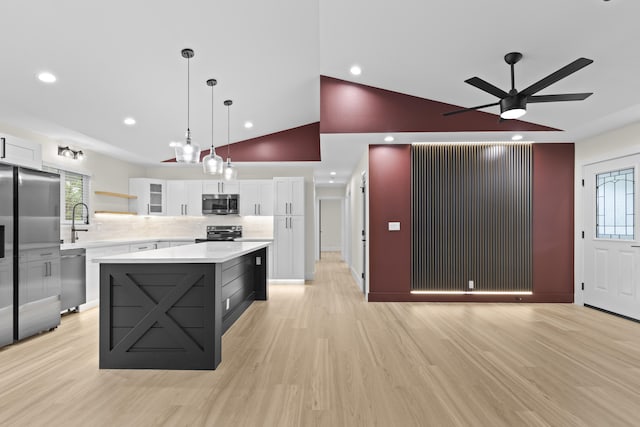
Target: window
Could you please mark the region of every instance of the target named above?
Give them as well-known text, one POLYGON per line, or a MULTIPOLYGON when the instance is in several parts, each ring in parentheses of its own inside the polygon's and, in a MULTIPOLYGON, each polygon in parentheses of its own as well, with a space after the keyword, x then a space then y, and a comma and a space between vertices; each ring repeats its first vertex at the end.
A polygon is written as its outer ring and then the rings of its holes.
MULTIPOLYGON (((62 170, 44 166, 43 170, 60 174, 61 190, 61 222, 72 222, 72 217, 73 207, 78 203, 85 203, 88 207, 89 203, 89 185, 90 177, 85 175, 69 171, 62 170)), ((87 211, 81 206, 77 206, 75 214, 76 222, 86 219, 87 211)))
POLYGON ((607 172, 596 175, 596 238, 634 240, 634 168, 607 172))

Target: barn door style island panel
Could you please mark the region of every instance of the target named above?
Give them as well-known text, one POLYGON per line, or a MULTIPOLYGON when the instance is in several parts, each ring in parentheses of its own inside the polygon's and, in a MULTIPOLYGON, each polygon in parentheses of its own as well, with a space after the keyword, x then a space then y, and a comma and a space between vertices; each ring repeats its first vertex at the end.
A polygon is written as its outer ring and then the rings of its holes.
POLYGON ((103 257, 96 260, 100 265, 100 356, 99 365, 101 369, 215 369, 221 361, 221 336, 255 300, 267 300, 267 242, 207 242, 197 244, 103 257))

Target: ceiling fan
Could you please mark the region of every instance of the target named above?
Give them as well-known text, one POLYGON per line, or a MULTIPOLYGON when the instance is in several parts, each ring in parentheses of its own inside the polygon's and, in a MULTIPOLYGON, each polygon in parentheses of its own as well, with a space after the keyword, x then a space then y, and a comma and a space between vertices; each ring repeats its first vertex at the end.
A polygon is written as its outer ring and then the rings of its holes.
POLYGON ((497 97, 501 101, 444 113, 443 116, 448 116, 493 106, 500 105, 501 119, 516 119, 526 114, 526 104, 533 103, 567 101, 579 101, 588 98, 593 93, 581 93, 546 95, 535 95, 535 94, 556 82, 574 73, 592 63, 592 59, 580 58, 533 84, 521 91, 515 90, 514 65, 522 59, 523 55, 518 52, 512 52, 505 55, 504 60, 511 68, 511 90, 507 92, 478 77, 468 78, 465 82, 497 97))

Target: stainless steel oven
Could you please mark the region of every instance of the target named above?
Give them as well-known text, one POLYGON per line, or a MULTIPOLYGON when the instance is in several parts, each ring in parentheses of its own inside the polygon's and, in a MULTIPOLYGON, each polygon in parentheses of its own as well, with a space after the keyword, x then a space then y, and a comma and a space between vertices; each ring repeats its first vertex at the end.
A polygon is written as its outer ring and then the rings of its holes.
POLYGON ((238 214, 238 210, 239 194, 202 194, 202 213, 205 215, 217 215, 238 214))

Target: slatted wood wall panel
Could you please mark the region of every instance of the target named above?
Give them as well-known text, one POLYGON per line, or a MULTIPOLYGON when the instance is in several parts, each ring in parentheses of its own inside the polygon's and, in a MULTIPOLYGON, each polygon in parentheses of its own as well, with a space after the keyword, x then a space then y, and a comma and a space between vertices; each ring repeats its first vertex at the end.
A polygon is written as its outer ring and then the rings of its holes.
POLYGON ((532 290, 532 213, 531 201, 532 187, 532 149, 530 144, 506 144, 460 145, 421 144, 412 146, 412 291, 469 291, 468 282, 474 280, 474 291, 508 292, 532 290))

